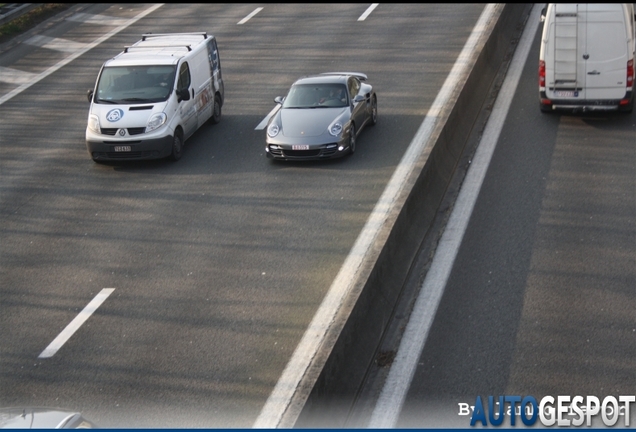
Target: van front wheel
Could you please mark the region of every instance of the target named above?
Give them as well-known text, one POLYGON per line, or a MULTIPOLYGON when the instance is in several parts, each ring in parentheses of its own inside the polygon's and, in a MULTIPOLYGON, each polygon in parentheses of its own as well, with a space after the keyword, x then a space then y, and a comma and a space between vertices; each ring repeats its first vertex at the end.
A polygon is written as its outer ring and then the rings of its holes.
POLYGON ((170 156, 171 160, 177 161, 182 158, 183 150, 183 140, 182 135, 180 131, 176 131, 173 139, 172 148, 172 152, 170 156))
POLYGON ((213 124, 217 124, 220 122, 221 118, 222 110, 220 97, 217 94, 214 99, 214 104, 212 116, 211 115, 210 122, 213 124))

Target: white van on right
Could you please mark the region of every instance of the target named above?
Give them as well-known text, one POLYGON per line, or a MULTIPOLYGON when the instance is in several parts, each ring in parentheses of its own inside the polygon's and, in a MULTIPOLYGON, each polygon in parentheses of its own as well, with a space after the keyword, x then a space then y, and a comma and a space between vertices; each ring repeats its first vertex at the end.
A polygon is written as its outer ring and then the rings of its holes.
POLYGON ((551 112, 557 110, 580 111, 632 111, 634 104, 633 88, 635 73, 634 61, 636 50, 635 46, 636 28, 633 4, 565 4, 549 4, 542 14, 543 27, 540 51, 539 76, 540 108, 542 112, 551 112))

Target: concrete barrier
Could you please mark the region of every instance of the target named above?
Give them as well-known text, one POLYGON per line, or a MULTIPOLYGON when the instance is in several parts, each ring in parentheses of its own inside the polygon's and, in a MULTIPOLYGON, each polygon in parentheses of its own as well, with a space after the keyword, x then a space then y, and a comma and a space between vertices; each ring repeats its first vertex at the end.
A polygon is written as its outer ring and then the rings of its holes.
POLYGON ((402 204, 390 217, 384 233, 378 239, 371 253, 373 255, 359 271, 356 286, 319 352, 313 360, 281 422, 280 427, 312 428, 343 427, 369 368, 373 366, 374 359, 401 293, 411 266, 433 222, 472 130, 486 100, 491 92, 495 78, 511 55, 531 8, 530 4, 507 4, 501 6, 499 18, 490 24, 491 30, 482 47, 471 59, 475 63, 465 77, 464 86, 456 91, 451 102, 440 113, 440 118, 430 138, 434 143, 430 154, 421 156, 418 162, 418 169, 409 180, 409 188, 399 199, 402 204))

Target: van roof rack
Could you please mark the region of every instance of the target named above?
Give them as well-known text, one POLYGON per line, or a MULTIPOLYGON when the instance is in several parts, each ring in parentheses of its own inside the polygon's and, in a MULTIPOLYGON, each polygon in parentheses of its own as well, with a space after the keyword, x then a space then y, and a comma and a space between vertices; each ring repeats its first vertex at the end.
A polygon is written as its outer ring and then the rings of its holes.
POLYGON ((174 45, 156 45, 134 46, 125 46, 124 49, 124 53, 130 52, 129 51, 129 49, 147 49, 168 48, 184 48, 188 50, 188 51, 192 51, 191 45, 172 44, 174 45))
POLYGON ((147 33, 142 35, 142 41, 145 41, 147 37, 166 36, 179 36, 198 35, 203 36, 204 40, 208 38, 207 32, 191 32, 189 33, 147 33))

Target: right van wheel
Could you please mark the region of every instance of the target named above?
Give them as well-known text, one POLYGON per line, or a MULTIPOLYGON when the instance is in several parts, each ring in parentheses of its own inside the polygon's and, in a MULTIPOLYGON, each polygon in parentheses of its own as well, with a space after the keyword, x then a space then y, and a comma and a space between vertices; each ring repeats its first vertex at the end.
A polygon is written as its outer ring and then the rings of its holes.
POLYGON ((210 122, 213 124, 217 124, 221 121, 222 110, 220 97, 217 94, 214 99, 214 104, 212 116, 211 115, 210 122))
POLYGON ((176 131, 174 137, 173 136, 172 152, 170 156, 170 160, 177 161, 181 159, 183 152, 183 139, 181 133, 178 131, 176 131))
POLYGON ((632 99, 628 105, 623 107, 619 108, 619 111, 623 113, 628 114, 632 113, 634 107, 635 101, 636 98, 632 98, 632 99))

